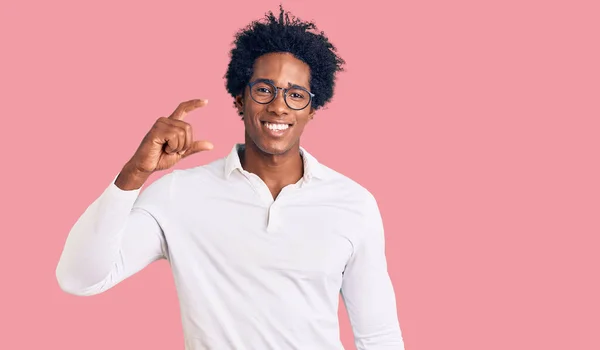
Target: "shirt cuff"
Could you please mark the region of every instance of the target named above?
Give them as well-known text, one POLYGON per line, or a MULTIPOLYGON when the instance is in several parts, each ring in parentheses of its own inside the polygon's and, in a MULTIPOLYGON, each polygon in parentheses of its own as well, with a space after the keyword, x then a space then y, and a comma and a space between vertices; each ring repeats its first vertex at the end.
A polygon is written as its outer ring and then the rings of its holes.
POLYGON ((138 197, 141 191, 144 186, 139 187, 141 188, 130 190, 124 190, 120 188, 115 184, 118 174, 113 178, 113 179, 109 186, 105 189, 103 197, 108 197, 111 201, 114 200, 118 202, 127 203, 132 206, 135 201, 138 197))

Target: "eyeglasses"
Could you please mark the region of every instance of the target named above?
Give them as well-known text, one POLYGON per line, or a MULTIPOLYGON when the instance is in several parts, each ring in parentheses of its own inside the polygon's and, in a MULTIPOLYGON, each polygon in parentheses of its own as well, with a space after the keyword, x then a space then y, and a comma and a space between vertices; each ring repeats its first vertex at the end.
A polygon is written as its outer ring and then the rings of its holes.
POLYGON ((260 104, 268 104, 276 98, 279 90, 283 90, 284 101, 289 108, 295 110, 301 110, 307 107, 311 103, 312 99, 315 95, 304 88, 299 86, 294 86, 287 88, 276 87, 271 81, 261 79, 261 80, 254 81, 249 83, 250 95, 254 101, 260 104))

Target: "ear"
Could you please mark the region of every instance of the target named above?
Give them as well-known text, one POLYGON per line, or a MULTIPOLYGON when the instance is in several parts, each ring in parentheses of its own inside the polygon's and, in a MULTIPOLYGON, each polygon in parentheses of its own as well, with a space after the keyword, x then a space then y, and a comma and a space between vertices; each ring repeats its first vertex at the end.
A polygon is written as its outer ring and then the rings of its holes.
POLYGON ((309 115, 309 120, 312 120, 313 119, 316 112, 316 111, 311 105, 309 115))
POLYGON ((237 110, 238 114, 238 115, 243 116, 243 112, 244 106, 243 96, 241 94, 236 96, 234 104, 237 110))

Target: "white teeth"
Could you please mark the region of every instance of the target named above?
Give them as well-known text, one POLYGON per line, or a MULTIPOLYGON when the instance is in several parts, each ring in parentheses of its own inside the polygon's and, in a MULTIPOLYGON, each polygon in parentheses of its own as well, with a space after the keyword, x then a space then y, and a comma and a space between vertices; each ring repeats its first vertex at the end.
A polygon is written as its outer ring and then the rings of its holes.
POLYGON ((282 130, 286 130, 289 126, 288 124, 275 124, 266 122, 265 124, 268 129, 276 131, 282 130))

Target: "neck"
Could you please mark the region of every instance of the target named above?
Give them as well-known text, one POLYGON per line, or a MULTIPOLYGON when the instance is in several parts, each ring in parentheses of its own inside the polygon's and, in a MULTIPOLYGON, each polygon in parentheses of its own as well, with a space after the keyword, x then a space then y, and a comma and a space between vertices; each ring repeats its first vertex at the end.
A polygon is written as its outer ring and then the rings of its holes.
POLYGON ((243 169, 260 177, 271 190, 275 197, 283 187, 298 182, 304 174, 304 167, 298 144, 284 154, 278 155, 267 154, 261 150, 250 140, 246 140, 244 153, 239 154, 243 169))

